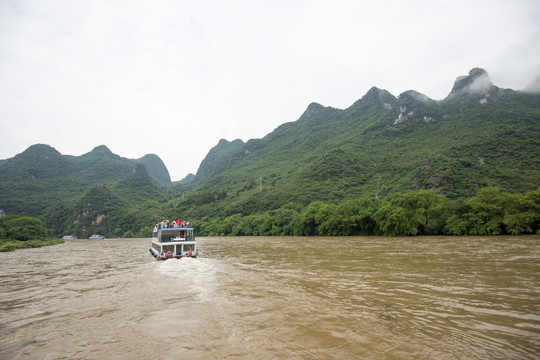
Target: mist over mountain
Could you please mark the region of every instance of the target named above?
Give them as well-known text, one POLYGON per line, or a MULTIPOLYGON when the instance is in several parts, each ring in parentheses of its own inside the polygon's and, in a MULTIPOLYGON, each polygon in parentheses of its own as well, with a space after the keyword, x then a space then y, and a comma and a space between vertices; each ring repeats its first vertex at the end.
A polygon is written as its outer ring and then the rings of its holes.
POLYGON ((434 100, 414 90, 405 91, 397 97, 385 90, 374 87, 347 109, 338 109, 311 102, 297 121, 284 123, 263 138, 246 141, 221 139, 208 153, 195 175, 191 174, 181 181, 171 184, 168 170, 158 156, 150 154, 136 160, 119 157, 103 145, 79 157, 62 155, 48 145, 34 145, 12 158, 0 162, 0 209, 7 214, 14 213, 40 217, 59 234, 70 231, 80 235, 102 232, 114 236, 137 234, 162 217, 184 217, 196 220, 255 214, 282 208, 296 211, 315 201, 337 204, 356 198, 383 199, 395 193, 417 190, 430 190, 449 199, 472 197, 479 188, 494 187, 512 193, 522 193, 537 189, 540 181, 540 95, 530 92, 502 89, 493 84, 486 70, 476 68, 457 78, 451 91, 444 100, 434 100))
POLYGON ((535 94, 540 94, 540 76, 537 76, 534 80, 529 83, 524 89, 524 91, 535 94))

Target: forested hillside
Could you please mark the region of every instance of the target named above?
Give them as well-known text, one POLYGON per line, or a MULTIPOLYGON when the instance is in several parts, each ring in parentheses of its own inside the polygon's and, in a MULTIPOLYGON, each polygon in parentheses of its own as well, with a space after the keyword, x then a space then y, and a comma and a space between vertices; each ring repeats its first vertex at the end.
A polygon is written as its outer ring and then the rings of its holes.
POLYGON ((410 89, 397 97, 384 90, 374 87, 346 110, 311 103, 297 121, 285 123, 261 139, 227 141, 223 139, 211 149, 195 174, 171 185, 167 169, 156 155, 148 155, 136 161, 122 158, 102 146, 80 157, 63 156, 48 145, 35 145, 13 158, 0 163, 0 208, 4 213, 39 217, 58 234, 71 233, 80 237, 95 233, 111 236, 148 236, 152 224, 165 217, 188 219, 203 233, 212 234, 300 235, 409 234, 435 233, 459 234, 534 233, 538 228, 540 200, 537 195, 540 179, 540 95, 498 88, 483 69, 474 69, 467 75, 457 79, 449 95, 443 100, 437 101, 410 89))
MULTIPOLYGON (((212 163, 218 164, 212 177, 197 175, 190 185, 183 188, 191 194, 184 203, 179 204, 179 209, 199 217, 216 215, 222 217, 237 214, 246 214, 278 208, 290 202, 296 202, 303 205, 316 200, 335 203, 362 196, 382 198, 395 192, 428 189, 451 199, 473 196, 478 188, 497 187, 507 192, 517 193, 537 189, 540 177, 540 96, 498 88, 492 84, 486 72, 480 69, 473 69, 468 76, 458 78, 450 94, 445 100, 435 101, 415 91, 408 91, 396 97, 384 90, 373 88, 363 97, 348 108, 343 110, 311 104, 297 122, 285 123, 262 139, 250 140, 235 152, 222 150, 219 157, 212 153, 212 163)), ((224 148, 223 140, 215 148, 224 148)))
POLYGON ((97 187, 105 189, 121 203, 133 204, 150 199, 162 201, 167 197, 166 186, 170 185, 170 177, 167 169, 159 157, 151 154, 137 160, 123 158, 113 153, 105 146, 98 146, 88 153, 80 156, 63 155, 49 145, 38 144, 30 146, 27 150, 0 164, 0 213, 36 217, 41 219, 59 235, 75 227, 78 235, 84 236, 88 232, 101 230, 112 236, 112 231, 101 228, 110 221, 114 223, 116 215, 125 213, 129 206, 121 208, 116 214, 111 212, 112 208, 106 207, 110 202, 91 201, 92 206, 99 215, 107 215, 107 221, 102 224, 97 218, 92 218, 95 226, 90 227, 80 221, 80 213, 89 215, 83 200, 92 194, 97 187))

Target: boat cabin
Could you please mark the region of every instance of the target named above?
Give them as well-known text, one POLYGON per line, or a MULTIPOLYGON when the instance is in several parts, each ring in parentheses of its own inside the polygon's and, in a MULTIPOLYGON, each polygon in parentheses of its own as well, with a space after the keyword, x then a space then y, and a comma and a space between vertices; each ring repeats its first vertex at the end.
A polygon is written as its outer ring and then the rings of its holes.
POLYGON ((155 228, 153 233, 152 246, 150 250, 153 256, 160 260, 171 258, 192 257, 196 257, 197 255, 196 243, 194 235, 194 228, 155 228))

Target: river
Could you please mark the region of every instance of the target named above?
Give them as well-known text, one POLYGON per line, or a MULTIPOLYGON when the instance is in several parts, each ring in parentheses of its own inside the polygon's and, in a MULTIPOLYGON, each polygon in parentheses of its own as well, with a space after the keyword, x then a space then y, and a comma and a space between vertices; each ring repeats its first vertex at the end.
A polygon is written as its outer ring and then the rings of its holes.
POLYGON ((195 259, 157 261, 148 253, 150 239, 73 240, 60 245, 0 254, 0 359, 371 359, 531 359, 540 357, 540 237, 418 237, 396 238, 364 237, 250 237, 198 238, 201 255, 195 259))

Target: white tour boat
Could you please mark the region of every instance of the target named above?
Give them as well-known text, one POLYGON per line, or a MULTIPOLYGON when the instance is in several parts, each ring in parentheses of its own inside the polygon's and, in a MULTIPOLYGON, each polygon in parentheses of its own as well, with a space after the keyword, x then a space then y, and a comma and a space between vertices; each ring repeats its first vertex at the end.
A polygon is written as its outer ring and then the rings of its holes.
POLYGON ((153 233, 152 246, 149 250, 154 257, 159 260, 163 260, 171 258, 196 257, 197 253, 196 243, 194 233, 194 229, 189 227, 167 227, 165 228, 156 226, 153 233))
POLYGON ((102 240, 106 239, 106 237, 101 235, 100 235, 95 234, 91 236, 90 235, 89 240, 102 240))

